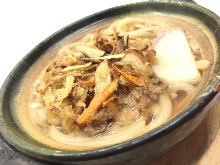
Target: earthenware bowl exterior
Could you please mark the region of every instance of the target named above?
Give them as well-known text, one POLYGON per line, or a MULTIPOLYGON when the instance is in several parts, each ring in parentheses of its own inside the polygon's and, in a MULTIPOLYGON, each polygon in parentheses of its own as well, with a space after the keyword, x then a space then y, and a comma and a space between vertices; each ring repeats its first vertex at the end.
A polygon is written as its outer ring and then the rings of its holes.
POLYGON ((38 159, 51 162, 85 164, 121 164, 123 163, 130 164, 146 162, 162 154, 188 136, 201 122, 207 113, 209 109, 219 97, 218 88, 220 72, 219 59, 218 57, 220 53, 219 47, 220 39, 220 21, 219 17, 210 11, 197 5, 190 3, 166 1, 146 2, 138 3, 117 7, 100 12, 73 23, 55 33, 38 45, 19 62, 5 81, 1 89, 0 98, 0 127, 2 136, 6 139, 9 144, 25 154, 38 159), (165 124, 154 130, 146 134, 132 140, 120 144, 105 148, 89 151, 84 151, 82 152, 76 151, 56 150, 38 142, 32 138, 22 129, 16 112, 17 98, 26 74, 28 70, 32 67, 34 63, 50 49, 67 37, 103 20, 107 20, 116 17, 132 13, 155 13, 176 14, 195 18, 205 25, 209 30, 213 32, 215 41, 218 45, 215 48, 217 52, 216 62, 212 72, 202 95, 194 101, 190 107, 165 124))

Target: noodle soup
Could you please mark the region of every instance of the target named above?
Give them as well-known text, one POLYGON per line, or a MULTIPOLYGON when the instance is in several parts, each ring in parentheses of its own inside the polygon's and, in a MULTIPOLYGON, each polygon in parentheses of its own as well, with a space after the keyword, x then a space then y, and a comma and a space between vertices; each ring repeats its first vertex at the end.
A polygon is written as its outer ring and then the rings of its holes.
POLYGON ((160 16, 148 16, 147 18, 143 16, 132 16, 112 21, 114 22, 97 26, 77 36, 69 38, 50 52, 42 59, 36 65, 22 89, 20 96, 19 107, 19 115, 24 127, 30 135, 41 142, 56 148, 61 148, 73 150, 85 150, 104 147, 120 143, 138 136, 154 129, 161 125, 180 112, 195 98, 205 82, 201 81, 207 77, 212 60, 207 58, 210 52, 209 43, 204 47, 202 40, 206 40, 205 34, 201 32, 200 36, 194 35, 195 31, 199 32, 194 26, 179 19, 160 16))

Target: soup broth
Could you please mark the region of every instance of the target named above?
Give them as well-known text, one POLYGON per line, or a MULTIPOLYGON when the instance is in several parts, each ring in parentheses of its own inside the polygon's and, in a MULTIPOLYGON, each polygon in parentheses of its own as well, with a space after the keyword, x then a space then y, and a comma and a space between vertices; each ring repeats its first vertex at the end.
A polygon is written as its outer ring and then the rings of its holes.
POLYGON ((181 112, 198 94, 204 85, 204 79, 207 79, 213 61, 211 45, 206 35, 197 27, 193 23, 189 23, 180 19, 169 16, 151 15, 152 16, 136 15, 110 21, 110 23, 103 23, 95 26, 67 39, 48 52, 45 56, 38 61, 27 77, 19 97, 19 107, 18 111, 22 125, 29 134, 38 141, 56 148, 75 150, 85 150, 104 147, 116 144, 136 137, 154 129, 181 112), (162 65, 158 55, 160 50, 158 45, 167 35, 177 33, 185 36, 193 58, 192 63, 196 67, 195 71, 196 75, 191 79, 186 79, 178 78, 172 79, 164 78, 158 71, 162 65))

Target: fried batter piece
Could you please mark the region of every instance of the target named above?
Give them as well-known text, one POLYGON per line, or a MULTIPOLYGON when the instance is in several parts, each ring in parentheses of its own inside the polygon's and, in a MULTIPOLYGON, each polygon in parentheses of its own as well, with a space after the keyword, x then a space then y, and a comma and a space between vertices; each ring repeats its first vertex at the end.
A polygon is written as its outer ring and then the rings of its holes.
POLYGON ((41 82, 37 89, 41 96, 46 108, 46 116, 49 124, 57 126, 65 133, 72 133, 77 130, 89 136, 93 136, 107 131, 115 123, 122 125, 128 125, 140 116, 144 116, 147 121, 148 115, 148 106, 153 102, 157 101, 159 94, 163 91, 166 86, 155 77, 151 67, 156 64, 155 52, 149 39, 130 37, 128 35, 120 36, 116 29, 107 32, 100 28, 96 33, 94 40, 94 47, 83 45, 77 45, 65 50, 65 53, 60 53, 41 76, 41 82))
POLYGON ((125 49, 124 41, 122 36, 119 36, 119 33, 116 32, 114 28, 113 33, 109 34, 105 34, 102 30, 103 29, 99 29, 96 34, 95 42, 95 46, 99 49, 104 51, 108 54, 118 54, 122 53, 125 49))

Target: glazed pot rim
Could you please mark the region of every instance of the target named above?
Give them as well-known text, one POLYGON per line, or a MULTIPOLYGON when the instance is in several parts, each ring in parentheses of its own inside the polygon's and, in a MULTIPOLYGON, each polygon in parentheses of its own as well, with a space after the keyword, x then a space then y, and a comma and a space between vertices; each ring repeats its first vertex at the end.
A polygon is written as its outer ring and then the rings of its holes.
MULTIPOLYGON (((159 127, 131 140, 108 147, 93 150, 85 151, 71 151, 51 149, 39 148, 35 146, 32 146, 25 141, 21 141, 21 140, 18 136, 7 130, 7 127, 4 121, 3 112, 3 105, 6 98, 5 95, 6 95, 12 80, 16 75, 22 64, 29 68, 37 59, 33 58, 30 65, 25 61, 31 58, 34 53, 38 53, 45 52, 59 42, 72 33, 76 33, 82 29, 86 28, 100 21, 121 15, 124 13, 115 13, 108 15, 113 10, 118 12, 121 8, 125 8, 129 9, 129 7, 140 5, 156 4, 161 5, 173 5, 184 6, 192 10, 196 10, 200 12, 203 12, 213 18, 217 23, 220 27, 220 20, 218 16, 209 10, 197 5, 190 3, 185 2, 167 1, 166 0, 160 1, 154 0, 156 1, 141 2, 115 7, 99 12, 84 18, 69 25, 58 31, 50 36, 39 44, 24 57, 15 67, 11 72, 7 78, 2 86, 0 93, 0 125, 1 133, 8 143, 13 146, 20 151, 30 156, 39 158, 45 160, 49 156, 51 161, 51 159, 55 158, 59 161, 61 157, 65 161, 73 160, 76 161, 89 160, 102 158, 108 156, 112 156, 119 153, 129 150, 132 148, 137 147, 145 143, 151 142, 161 136, 165 135, 169 132, 177 128, 185 122, 189 120, 202 111, 207 111, 210 107, 214 101, 216 101, 219 97, 218 89, 216 89, 219 83, 219 78, 214 79, 210 85, 205 92, 206 94, 200 97, 188 108, 164 124, 159 127), (92 23, 88 23, 88 19, 92 19, 92 23), (103 20, 102 14, 103 14, 107 15, 103 20), (75 28, 70 29, 73 25, 75 28), (98 21, 94 20, 98 18, 98 21), (71 29, 72 31, 67 31, 71 29)), ((24 74, 22 74, 20 79, 21 81, 24 74)))

